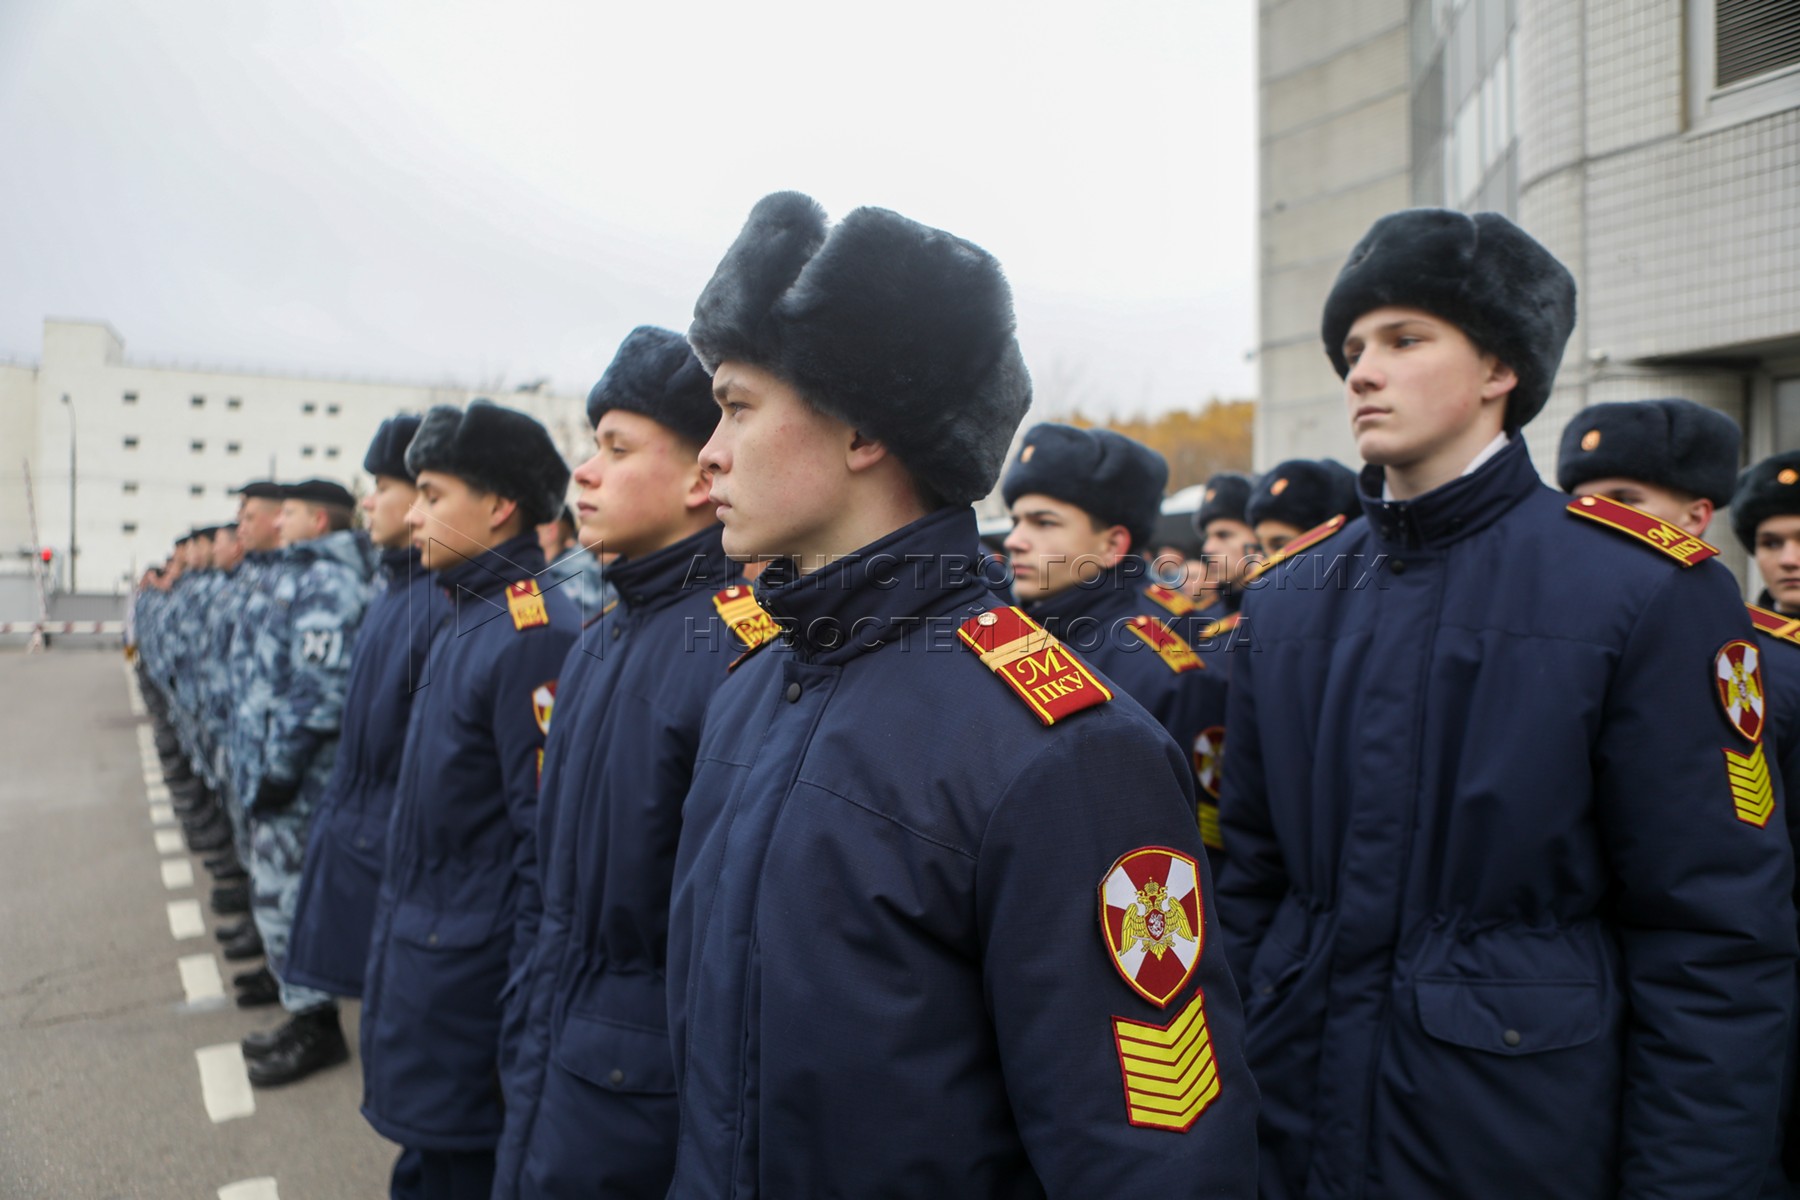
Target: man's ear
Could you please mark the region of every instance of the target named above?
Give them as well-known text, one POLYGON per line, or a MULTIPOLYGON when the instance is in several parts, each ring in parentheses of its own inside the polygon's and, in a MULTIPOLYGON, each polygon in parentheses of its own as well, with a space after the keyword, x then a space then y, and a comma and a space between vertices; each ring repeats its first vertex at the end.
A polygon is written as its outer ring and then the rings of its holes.
POLYGON ((852 430, 846 456, 846 466, 853 472, 864 471, 889 458, 889 452, 884 443, 852 430))
POLYGON ((1116 565, 1129 554, 1132 548, 1132 538, 1130 532, 1122 525, 1115 525, 1104 531, 1102 542, 1103 547, 1102 560, 1104 566, 1109 568, 1116 565))
POLYGON ((683 499, 684 507, 690 514, 705 507, 710 503, 711 475, 699 462, 699 450, 696 446, 694 450, 694 460, 688 467, 688 480, 683 499))
POLYGON ((506 524, 518 511, 518 502, 514 499, 503 497, 496 493, 490 493, 488 498, 490 507, 489 524, 490 532, 497 530, 506 524))
POLYGON ((1506 400, 1517 387, 1519 380, 1513 368, 1490 355, 1484 355, 1484 362, 1488 369, 1482 387, 1481 396, 1483 401, 1506 400))
POLYGON ((1686 528, 1696 536, 1704 536, 1713 518, 1715 510, 1713 500, 1698 496, 1687 505, 1686 519, 1683 523, 1686 528))

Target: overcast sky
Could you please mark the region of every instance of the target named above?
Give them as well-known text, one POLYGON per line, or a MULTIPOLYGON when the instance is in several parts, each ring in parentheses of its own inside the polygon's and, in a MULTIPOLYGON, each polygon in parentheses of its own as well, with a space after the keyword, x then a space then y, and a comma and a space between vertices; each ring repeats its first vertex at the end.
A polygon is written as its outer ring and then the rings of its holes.
POLYGON ((1252 393, 1255 326, 1254 4, 1249 0, 1098 3, 586 3, 276 3, 254 0, 0 0, 0 355, 36 357, 45 315, 107 319, 123 334, 129 358, 513 384, 547 375, 559 390, 584 393, 631 326, 651 322, 685 330, 693 300, 758 196, 782 188, 809 191, 834 215, 876 203, 986 245, 1007 268, 1041 407, 1127 414, 1252 393))

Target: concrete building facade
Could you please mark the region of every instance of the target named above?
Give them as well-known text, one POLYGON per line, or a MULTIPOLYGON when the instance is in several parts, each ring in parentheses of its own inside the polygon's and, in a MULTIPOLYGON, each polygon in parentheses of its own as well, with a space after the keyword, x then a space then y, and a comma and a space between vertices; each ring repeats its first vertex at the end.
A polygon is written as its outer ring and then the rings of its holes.
POLYGON ((421 412, 433 404, 463 404, 480 393, 542 419, 572 464, 591 454, 584 398, 536 392, 481 392, 458 384, 418 384, 167 365, 127 358, 120 335, 103 322, 47 319, 38 361, 0 364, 0 553, 6 574, 25 573, 31 553, 41 546, 52 548, 55 586, 66 591, 70 583, 71 498, 74 506, 75 580, 81 593, 126 590, 141 570, 165 556, 173 538, 193 527, 229 521, 235 513, 234 489, 250 479, 328 477, 360 492, 370 485, 362 470, 363 453, 381 420, 400 411, 421 412), (30 472, 39 538, 33 545, 26 507, 26 472, 30 472), (71 440, 76 452, 71 494, 71 440))
POLYGON ((1318 342, 1318 316, 1332 279, 1355 240, 1378 215, 1411 204, 1505 212, 1540 239, 1570 267, 1580 285, 1579 316, 1550 404, 1527 433, 1539 469, 1553 472, 1556 438, 1573 413, 1592 403, 1680 394, 1728 412, 1746 429, 1746 460, 1800 444, 1800 5, 1724 0, 1265 0, 1261 3, 1261 397, 1255 454, 1259 467, 1293 456, 1334 456, 1356 463, 1338 382, 1318 342))

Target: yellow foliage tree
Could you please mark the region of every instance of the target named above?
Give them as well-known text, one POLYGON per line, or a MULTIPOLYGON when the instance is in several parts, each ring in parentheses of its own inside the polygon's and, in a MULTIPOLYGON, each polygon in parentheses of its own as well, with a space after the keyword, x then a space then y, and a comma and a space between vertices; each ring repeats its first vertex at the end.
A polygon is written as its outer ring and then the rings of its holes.
POLYGON ((1225 400, 1214 397, 1197 411, 1175 410, 1153 418, 1113 419, 1097 422, 1076 411, 1067 423, 1086 428, 1101 425, 1139 441, 1163 454, 1170 467, 1168 493, 1202 482, 1222 471, 1250 472, 1252 461, 1254 402, 1247 400, 1225 400))

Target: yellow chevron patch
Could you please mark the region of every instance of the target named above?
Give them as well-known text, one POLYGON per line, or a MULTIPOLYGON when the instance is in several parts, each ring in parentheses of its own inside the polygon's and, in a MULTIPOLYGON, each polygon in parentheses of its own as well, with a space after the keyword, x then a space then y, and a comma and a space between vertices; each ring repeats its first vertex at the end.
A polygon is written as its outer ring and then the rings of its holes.
POLYGON ((1220 1084, 1203 1008, 1204 996, 1197 992, 1185 1010, 1166 1028, 1115 1017, 1113 1023, 1127 1105, 1129 1124, 1183 1133, 1191 1126, 1219 1094, 1220 1084))
POLYGON ((1739 820, 1760 828, 1765 827, 1774 811, 1775 801, 1763 747, 1759 742, 1749 754, 1741 754, 1728 749, 1723 750, 1735 813, 1739 820))
POLYGON ((1218 803, 1202 800, 1198 806, 1198 824, 1203 844, 1208 848, 1214 850, 1224 850, 1218 803))

